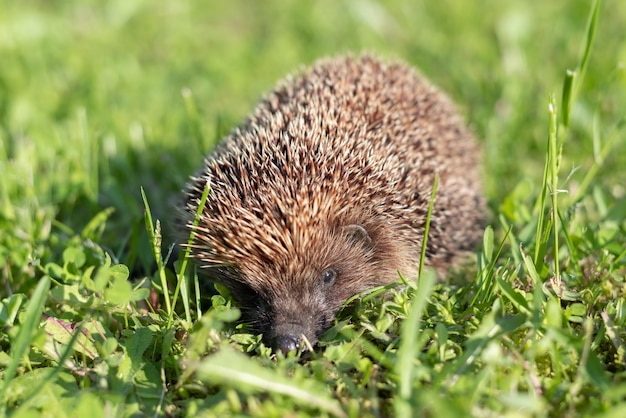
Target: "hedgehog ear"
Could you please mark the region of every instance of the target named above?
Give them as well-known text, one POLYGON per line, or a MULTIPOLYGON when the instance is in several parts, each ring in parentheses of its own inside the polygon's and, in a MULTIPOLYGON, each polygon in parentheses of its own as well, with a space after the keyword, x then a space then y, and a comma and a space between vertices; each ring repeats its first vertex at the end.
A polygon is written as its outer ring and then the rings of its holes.
POLYGON ((344 227, 342 232, 346 238, 352 242, 357 245, 361 245, 365 249, 369 250, 373 248, 373 242, 370 236, 363 226, 356 224, 351 224, 344 227))

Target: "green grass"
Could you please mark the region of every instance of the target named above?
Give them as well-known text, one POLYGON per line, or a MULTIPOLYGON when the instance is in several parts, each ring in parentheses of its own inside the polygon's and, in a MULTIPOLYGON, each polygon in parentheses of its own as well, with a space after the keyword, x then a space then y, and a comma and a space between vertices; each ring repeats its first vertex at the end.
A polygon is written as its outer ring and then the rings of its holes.
POLYGON ((320 1, 213 2, 124 0, 108 1, 0 1, 0 415, 27 416, 311 416, 626 416, 626 146, 624 123, 626 105, 625 42, 626 7, 622 2, 556 1, 320 1), (257 336, 242 333, 233 323, 238 314, 225 296, 199 301, 192 267, 176 277, 162 266, 172 240, 172 221, 179 190, 213 145, 246 115, 260 96, 287 73, 322 56, 364 49, 407 60, 453 96, 484 146, 484 176, 492 217, 476 262, 455 273, 448 283, 433 283, 427 270, 419 286, 390 286, 388 298, 365 296, 343 311, 307 363, 293 357, 272 359, 257 336))

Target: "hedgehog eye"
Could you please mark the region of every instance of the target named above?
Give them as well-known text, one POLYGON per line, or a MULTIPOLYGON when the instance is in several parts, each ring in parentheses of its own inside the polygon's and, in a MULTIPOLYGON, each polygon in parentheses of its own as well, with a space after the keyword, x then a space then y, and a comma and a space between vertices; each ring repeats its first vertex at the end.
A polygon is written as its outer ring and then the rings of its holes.
POLYGON ((329 287, 333 285, 337 276, 337 273, 335 269, 331 268, 326 268, 328 269, 323 270, 320 275, 320 280, 323 286, 325 287, 329 287))

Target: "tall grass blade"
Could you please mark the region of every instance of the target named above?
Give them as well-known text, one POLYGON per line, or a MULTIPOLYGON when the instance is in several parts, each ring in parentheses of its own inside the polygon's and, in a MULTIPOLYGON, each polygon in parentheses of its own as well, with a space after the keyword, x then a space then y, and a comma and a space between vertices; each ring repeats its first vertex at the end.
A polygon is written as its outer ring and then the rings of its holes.
POLYGON ((147 198, 143 186, 141 189, 141 193, 145 209, 145 221, 149 239, 154 258, 157 264, 158 273, 160 278, 166 309, 168 316, 168 328, 171 327, 171 323, 173 316, 173 312, 169 294, 165 269, 161 252, 161 246, 160 225, 157 220, 157 227, 155 228, 147 198))
POLYGON ((412 291, 412 299, 410 311, 401 326, 401 337, 394 371, 399 380, 397 393, 394 402, 394 410, 397 417, 409 417, 413 415, 410 401, 413 387, 414 361, 415 356, 422 348, 418 338, 420 320, 434 287, 436 280, 435 274, 431 271, 423 275, 423 268, 431 219, 439 177, 436 173, 431 194, 424 232, 420 258, 420 263, 418 279, 418 287, 412 291))
POLYGON ((30 299, 24 315, 24 321, 20 326, 19 332, 11 346, 10 353, 10 360, 3 376, 2 384, 0 388, 0 400, 4 399, 4 394, 10 381, 12 380, 21 362, 28 353, 31 340, 42 318, 41 316, 49 292, 51 281, 49 276, 44 276, 37 285, 30 299))

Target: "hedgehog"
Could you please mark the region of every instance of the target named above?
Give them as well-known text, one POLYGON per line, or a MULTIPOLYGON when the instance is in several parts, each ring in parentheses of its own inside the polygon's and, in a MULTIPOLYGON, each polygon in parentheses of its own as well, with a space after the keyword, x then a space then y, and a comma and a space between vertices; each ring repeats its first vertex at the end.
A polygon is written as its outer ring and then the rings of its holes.
POLYGON ((387 61, 371 54, 357 56, 347 55, 322 59, 279 82, 272 92, 265 96, 246 119, 216 146, 185 188, 180 228, 183 237, 193 236, 189 252, 205 279, 226 287, 241 310, 243 320, 277 352, 303 351, 315 346, 323 332, 330 328, 346 300, 367 290, 399 280, 399 276, 416 279, 431 192, 437 172, 439 182, 428 234, 425 264, 443 273, 458 258, 472 250, 481 235, 484 203, 478 170, 479 146, 450 99, 401 60, 387 61), (196 227, 193 223, 206 185, 211 188, 196 227))

